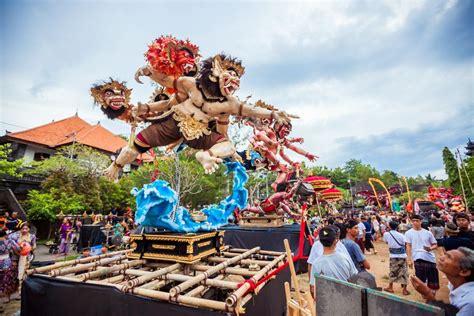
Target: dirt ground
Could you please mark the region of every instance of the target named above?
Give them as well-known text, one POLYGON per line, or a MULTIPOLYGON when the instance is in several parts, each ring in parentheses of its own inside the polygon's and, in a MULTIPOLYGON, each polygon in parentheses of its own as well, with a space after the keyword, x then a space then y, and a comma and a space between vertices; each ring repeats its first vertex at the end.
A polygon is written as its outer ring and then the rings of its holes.
MULTIPOLYGON (((388 286, 389 264, 389 253, 387 244, 380 240, 377 240, 374 244, 378 253, 374 255, 365 254, 371 266, 370 272, 376 276, 377 286, 384 288, 388 286)), ((441 272, 439 273, 440 283, 440 289, 437 293, 436 298, 449 304, 449 291, 447 287, 448 281, 445 275, 441 272)), ((397 284, 394 284, 395 295, 411 300, 424 303, 425 301, 418 292, 415 291, 413 287, 409 283, 408 290, 411 294, 407 296, 402 295, 401 285, 397 284)), ((300 286, 304 291, 309 290, 309 281, 308 274, 306 273, 298 276, 300 281, 300 286)), ((415 273, 414 269, 409 269, 409 275, 414 275, 415 273)), ((435 252, 436 257, 439 258, 438 248, 435 252)))

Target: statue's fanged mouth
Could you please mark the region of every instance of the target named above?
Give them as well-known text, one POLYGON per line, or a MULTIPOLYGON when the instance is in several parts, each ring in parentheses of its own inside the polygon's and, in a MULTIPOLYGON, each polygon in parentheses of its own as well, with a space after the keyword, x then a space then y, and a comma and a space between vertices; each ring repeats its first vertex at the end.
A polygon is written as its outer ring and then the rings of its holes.
POLYGON ((114 110, 118 110, 123 107, 125 106, 125 98, 121 97, 113 97, 108 103, 110 108, 114 110))

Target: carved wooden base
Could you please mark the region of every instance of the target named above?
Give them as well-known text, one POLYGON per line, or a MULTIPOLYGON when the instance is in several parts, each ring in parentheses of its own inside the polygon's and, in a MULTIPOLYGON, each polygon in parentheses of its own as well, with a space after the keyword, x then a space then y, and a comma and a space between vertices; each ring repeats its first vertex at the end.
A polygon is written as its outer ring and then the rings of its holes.
POLYGON ((224 231, 218 231, 216 232, 202 232, 186 234, 184 233, 167 233, 145 234, 132 234, 131 237, 133 252, 128 255, 129 258, 136 259, 145 259, 163 261, 170 261, 190 264, 198 262, 202 258, 223 250, 224 246, 224 231))
POLYGON ((241 217, 241 218, 239 222, 239 226, 244 227, 282 227, 284 224, 284 217, 282 216, 270 215, 266 216, 245 217, 241 217))

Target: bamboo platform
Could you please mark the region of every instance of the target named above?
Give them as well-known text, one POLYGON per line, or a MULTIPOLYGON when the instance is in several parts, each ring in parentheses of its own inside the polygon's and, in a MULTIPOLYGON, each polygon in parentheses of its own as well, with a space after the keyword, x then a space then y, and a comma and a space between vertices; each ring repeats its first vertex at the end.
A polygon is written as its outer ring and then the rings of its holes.
POLYGON ((242 216, 239 222, 239 226, 244 227, 282 227, 284 224, 284 218, 283 216, 271 215, 268 215, 264 216, 242 216))
POLYGON ((208 256, 197 263, 187 264, 178 262, 152 261, 141 258, 130 258, 129 254, 133 250, 112 252, 105 255, 96 256, 57 263, 49 266, 28 270, 27 275, 41 274, 47 277, 81 283, 95 284, 107 287, 113 287, 123 292, 180 305, 226 312, 236 315, 244 313, 246 303, 276 276, 266 277, 285 263, 286 254, 277 252, 265 251, 257 247, 250 249, 233 249, 226 246, 222 252, 208 256))

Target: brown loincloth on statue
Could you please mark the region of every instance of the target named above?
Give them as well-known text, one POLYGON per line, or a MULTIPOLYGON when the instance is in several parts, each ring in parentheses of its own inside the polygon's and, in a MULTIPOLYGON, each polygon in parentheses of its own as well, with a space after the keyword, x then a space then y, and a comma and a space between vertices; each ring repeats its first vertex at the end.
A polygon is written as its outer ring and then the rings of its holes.
MULTIPOLYGON (((175 142, 184 137, 183 136, 177 124, 177 121, 173 119, 172 114, 162 121, 151 125, 146 128, 137 135, 141 135, 150 147, 165 146, 175 142)), ((204 135, 196 139, 190 140, 184 139, 183 143, 187 144, 190 148, 206 150, 209 149, 214 145, 225 140, 225 138, 222 134, 212 131, 210 135, 204 135)))

